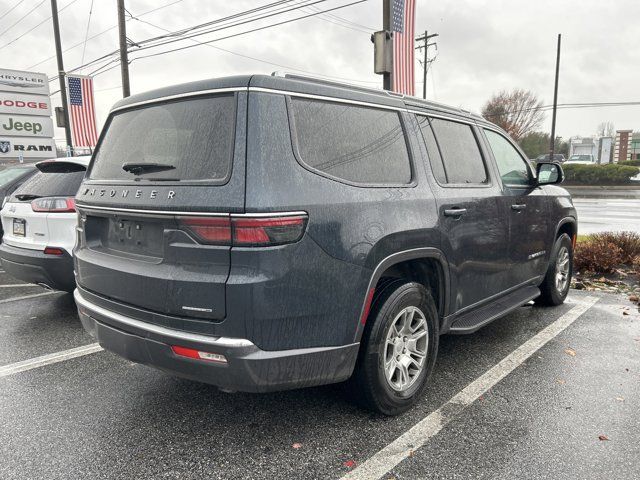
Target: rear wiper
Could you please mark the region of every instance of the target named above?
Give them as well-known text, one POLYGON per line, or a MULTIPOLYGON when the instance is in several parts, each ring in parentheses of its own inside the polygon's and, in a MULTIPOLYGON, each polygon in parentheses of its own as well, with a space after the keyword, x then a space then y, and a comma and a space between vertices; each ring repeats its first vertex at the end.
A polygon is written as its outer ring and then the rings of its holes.
POLYGON ((122 165, 122 169, 135 175, 140 175, 144 173, 151 172, 158 172, 177 168, 174 165, 157 163, 125 163, 122 165))
POLYGON ((41 195, 29 194, 19 194, 15 196, 18 200, 23 201, 24 201, 32 200, 43 197, 41 195))

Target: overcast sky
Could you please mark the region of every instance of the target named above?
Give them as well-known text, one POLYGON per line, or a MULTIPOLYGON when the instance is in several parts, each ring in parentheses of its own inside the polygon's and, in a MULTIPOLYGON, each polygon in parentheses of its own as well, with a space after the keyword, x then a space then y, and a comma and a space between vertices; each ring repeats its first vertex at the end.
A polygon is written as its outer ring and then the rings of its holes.
MULTIPOLYGON (((545 104, 552 103, 556 40, 558 32, 563 34, 559 103, 639 101, 640 55, 638 51, 640 2, 632 0, 599 1, 591 0, 417 0, 416 31, 428 30, 438 34, 438 57, 433 64, 428 83, 428 98, 475 111, 494 93, 502 89, 524 88, 534 91, 545 104)), ((377 87, 381 87, 381 77, 373 74, 373 48, 369 38, 371 32, 382 28, 382 0, 370 0, 330 13, 340 17, 319 16, 173 53, 136 60, 143 52, 130 54, 131 89, 134 94, 159 87, 199 79, 247 73, 270 73, 275 70, 298 70, 377 87)), ((52 76, 57 72, 51 21, 43 21, 51 14, 48 0, 14 26, 5 31, 36 5, 35 1, 24 2, 0 21, 0 67, 44 72, 52 76), (42 21, 42 25, 7 46, 11 41, 42 21)), ((162 30, 141 22, 145 21, 169 30, 183 28, 272 2, 274 0, 126 0, 127 9, 140 19, 127 21, 128 37, 135 41, 162 34, 162 30), (145 15, 140 14, 168 4, 165 8, 145 15)), ((557 133, 564 137, 594 134, 601 121, 612 121, 617 129, 640 129, 640 106, 559 110, 557 133)), ((83 64, 83 46, 92 0, 57 0, 60 9, 70 4, 60 15, 65 68, 70 69, 83 64)), ((99 0, 94 3, 89 25, 89 37, 112 28, 86 43, 84 63, 117 49, 117 14, 114 0, 99 0)), ((116 67, 95 78, 96 102, 99 126, 103 123, 111 105, 121 97, 120 70, 116 67)), ((197 38, 203 41, 313 12, 308 8, 197 38)), ((322 10, 350 3, 355 0, 328 0, 311 7, 322 10)), ((15 5, 19 0, 0 0, 0 15, 15 5)), ((145 54, 194 43, 188 40, 153 50, 146 50, 145 54)), ((542 128, 550 130, 549 113, 542 128)), ((54 106, 60 105, 60 94, 54 96, 54 106)), ((416 91, 421 94, 422 84, 418 82, 416 91)), ((87 75, 97 67, 81 71, 87 75)), ((52 91, 58 90, 58 83, 53 82, 52 91)))

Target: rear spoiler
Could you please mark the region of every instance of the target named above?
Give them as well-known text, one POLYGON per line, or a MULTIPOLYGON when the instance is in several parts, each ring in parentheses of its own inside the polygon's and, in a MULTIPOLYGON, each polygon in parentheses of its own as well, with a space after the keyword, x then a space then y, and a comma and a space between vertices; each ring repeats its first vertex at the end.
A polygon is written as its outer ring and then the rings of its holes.
POLYGON ((78 163, 69 161, 61 160, 52 161, 47 159, 46 161, 42 161, 35 164, 36 168, 40 171, 46 173, 70 173, 75 172, 86 171, 86 167, 78 163))

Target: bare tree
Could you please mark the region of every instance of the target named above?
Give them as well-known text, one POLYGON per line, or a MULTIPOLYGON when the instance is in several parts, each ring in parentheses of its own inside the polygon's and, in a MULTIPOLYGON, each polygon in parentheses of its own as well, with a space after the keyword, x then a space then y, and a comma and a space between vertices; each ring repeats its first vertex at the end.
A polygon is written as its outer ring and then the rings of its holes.
POLYGON ((484 106, 482 110, 482 116, 486 119, 498 125, 508 132, 511 137, 517 141, 527 134, 538 128, 544 119, 544 114, 542 110, 542 103, 533 92, 520 89, 516 89, 510 92, 502 91, 492 97, 484 106))
POLYGON ((598 136, 603 137, 615 137, 615 128, 613 122, 609 121, 605 121, 607 122, 603 122, 598 125, 597 132, 598 136))

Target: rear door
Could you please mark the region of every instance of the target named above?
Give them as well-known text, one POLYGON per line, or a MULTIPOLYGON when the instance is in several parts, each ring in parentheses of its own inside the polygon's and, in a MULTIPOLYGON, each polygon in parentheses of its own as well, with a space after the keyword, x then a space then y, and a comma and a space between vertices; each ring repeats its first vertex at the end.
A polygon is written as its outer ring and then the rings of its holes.
POLYGON ((231 213, 241 213, 244 208, 244 189, 246 93, 238 91, 181 98, 177 100, 153 102, 139 107, 114 112, 109 119, 105 134, 98 147, 86 180, 78 193, 77 206, 81 216, 79 231, 80 241, 76 249, 77 282, 81 288, 116 301, 157 312, 206 319, 223 319, 225 315, 225 283, 229 272, 230 248, 221 237, 216 240, 216 235, 223 231, 217 226, 231 213))
POLYGON ((545 273, 551 240, 548 219, 548 201, 544 191, 541 187, 536 186, 532 168, 526 159, 506 136, 494 130, 484 129, 487 143, 497 165, 503 187, 503 193, 500 200, 502 213, 509 223, 509 256, 512 267, 510 271, 510 283, 515 286, 528 282, 545 273))
POLYGON ((426 143, 433 175, 436 181, 434 191, 438 205, 442 239, 442 247, 450 266, 450 276, 452 283, 451 313, 469 308, 508 288, 508 261, 507 256, 508 224, 500 214, 499 197, 501 193, 499 184, 493 180, 480 148, 477 128, 473 125, 443 118, 432 118, 418 115, 418 121, 426 143))
POLYGON ((43 250, 48 246, 73 248, 74 230, 76 215, 73 204, 73 198, 77 192, 84 176, 84 169, 79 171, 67 173, 59 172, 38 172, 13 193, 2 210, 2 219, 4 234, 3 241, 9 245, 36 250, 43 250), (62 205, 55 213, 49 212, 51 205, 54 201, 62 205))

